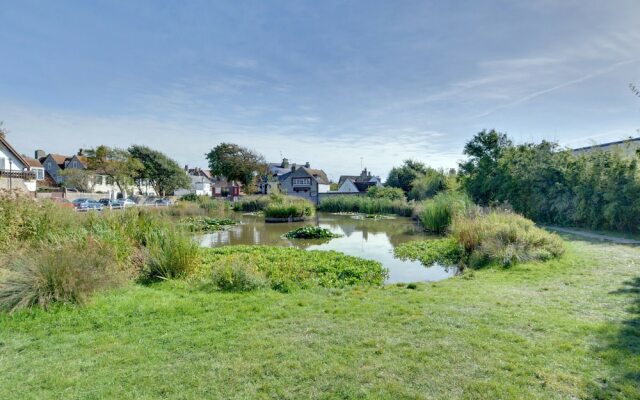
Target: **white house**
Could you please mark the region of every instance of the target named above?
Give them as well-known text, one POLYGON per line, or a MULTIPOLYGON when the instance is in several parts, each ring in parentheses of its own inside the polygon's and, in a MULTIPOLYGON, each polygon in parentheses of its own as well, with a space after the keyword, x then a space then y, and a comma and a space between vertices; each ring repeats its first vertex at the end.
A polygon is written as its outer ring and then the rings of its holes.
POLYGON ((178 196, 182 196, 188 194, 194 194, 200 196, 213 196, 212 186, 213 184, 213 179, 210 174, 210 171, 198 168, 190 169, 186 166, 185 168, 191 181, 191 187, 177 190, 173 193, 178 196))
POLYGON ((0 135, 0 189, 36 192, 36 178, 38 173, 36 166, 32 171, 32 167, 25 157, 20 154, 12 147, 4 136, 0 135))
POLYGON ((338 192, 343 193, 366 193, 370 187, 378 186, 378 187, 382 186, 382 182, 380 178, 376 176, 372 176, 370 171, 365 168, 359 176, 341 176, 339 180, 339 185, 338 192))

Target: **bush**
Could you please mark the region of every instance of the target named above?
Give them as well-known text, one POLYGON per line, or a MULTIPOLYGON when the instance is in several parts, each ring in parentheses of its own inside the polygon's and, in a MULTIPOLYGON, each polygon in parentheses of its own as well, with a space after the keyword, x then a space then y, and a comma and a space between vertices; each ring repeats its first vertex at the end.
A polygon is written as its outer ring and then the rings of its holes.
POLYGON ((468 216, 460 216, 455 218, 451 228, 452 235, 465 250, 468 264, 473 267, 478 267, 488 264, 495 263, 505 266, 509 266, 519 262, 534 260, 545 260, 563 255, 564 247, 560 237, 537 227, 532 221, 514 213, 502 211, 493 211, 486 214, 480 214, 472 217, 468 216))
POLYGON ((198 275, 201 280, 210 281, 211 276, 215 277, 214 285, 220 288, 226 287, 228 280, 223 278, 223 287, 219 286, 220 275, 227 276, 236 274, 236 280, 257 279, 265 278, 267 286, 275 290, 286 292, 299 288, 304 288, 316 286, 327 287, 340 287, 356 285, 381 285, 388 274, 379 262, 345 255, 341 253, 332 251, 308 251, 292 248, 287 248, 260 246, 231 246, 216 249, 206 249, 204 259, 203 268, 198 275), (230 270, 238 270, 231 274, 230 270), (221 269, 223 272, 213 272, 221 269))
POLYGON ((333 234, 330 230, 323 228, 315 226, 304 226, 306 227, 301 227, 288 232, 283 236, 287 238, 304 239, 316 239, 333 238, 338 237, 341 235, 333 234))
POLYGON ((464 249, 454 237, 447 237, 445 238, 414 241, 402 244, 394 249, 394 254, 398 257, 402 259, 419 260, 424 266, 430 266, 436 263, 444 265, 454 265, 459 263, 463 258, 465 253, 464 249))
POLYGON ((180 197, 180 201, 195 202, 197 202, 199 197, 199 196, 194 193, 189 193, 180 197))
POLYGON ((373 186, 368 189, 367 193, 367 197, 374 198, 382 198, 392 200, 404 200, 405 196, 403 190, 399 188, 391 187, 383 187, 373 186))
POLYGON ((351 212, 369 214, 394 214, 402 216, 411 216, 413 212, 413 206, 403 200, 391 200, 383 198, 375 198, 355 196, 339 196, 332 198, 328 198, 322 201, 317 210, 329 212, 351 212))
POLYGON ((114 255, 111 248, 95 242, 79 243, 71 242, 58 247, 39 247, 12 257, 6 267, 6 272, 0 278, 0 309, 11 312, 36 306, 46 309, 55 303, 72 304, 84 304, 95 291, 115 286, 125 280, 122 272, 114 262, 114 255))
POLYGON ((451 223, 453 218, 464 213, 471 207, 471 203, 467 196, 463 194, 452 192, 441 192, 434 197, 422 203, 419 215, 419 219, 424 228, 429 231, 437 233, 444 233, 451 223))
POLYGON ((184 277, 195 271, 199 264, 200 260, 200 250, 198 245, 190 236, 179 230, 175 229, 165 229, 152 236, 147 246, 149 253, 149 261, 144 271, 145 278, 149 280, 179 278, 184 277))

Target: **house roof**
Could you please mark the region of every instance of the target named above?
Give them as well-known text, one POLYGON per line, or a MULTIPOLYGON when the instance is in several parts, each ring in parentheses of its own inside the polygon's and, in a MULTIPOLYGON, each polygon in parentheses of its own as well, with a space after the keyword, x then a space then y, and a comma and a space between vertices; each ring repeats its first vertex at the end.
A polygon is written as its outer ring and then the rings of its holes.
MULTIPOLYGON (((70 157, 63 155, 58 154, 50 153, 45 159, 50 156, 61 168, 64 168, 65 164, 65 163, 70 157)), ((45 160, 41 160, 42 163, 45 160)))
POLYGON ((303 169, 310 175, 314 177, 318 183, 323 184, 329 184, 329 180, 326 174, 323 170, 319 169, 313 169, 304 167, 300 167, 303 169))
POLYGON ((587 150, 607 147, 615 145, 619 145, 629 143, 636 142, 640 142, 640 137, 636 138, 631 138, 624 140, 617 141, 611 142, 595 145, 582 147, 574 149, 572 151, 577 152, 587 150))
POLYGON ((367 192, 369 188, 376 185, 376 183, 374 182, 361 182, 355 181, 357 182, 353 182, 356 187, 359 191, 360 192, 367 192))
POLYGON ((23 155, 23 157, 29 166, 33 168, 42 168, 43 166, 39 160, 23 155))
POLYGON ((7 140, 5 136, 4 135, 0 135, 0 144, 3 144, 8 150, 11 153, 23 164, 25 165, 25 167, 29 165, 25 158, 14 149, 7 140))
POLYGON ((346 180, 350 180, 354 181, 360 176, 353 176, 343 175, 341 176, 340 176, 338 184, 341 186, 346 180))

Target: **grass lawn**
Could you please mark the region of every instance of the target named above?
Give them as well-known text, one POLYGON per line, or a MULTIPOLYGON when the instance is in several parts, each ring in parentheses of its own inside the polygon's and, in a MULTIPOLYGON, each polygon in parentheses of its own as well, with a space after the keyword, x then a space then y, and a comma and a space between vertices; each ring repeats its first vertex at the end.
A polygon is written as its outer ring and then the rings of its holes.
POLYGON ((134 285, 99 296, 85 308, 60 307, 50 312, 27 312, 0 316, 0 398, 120 398, 443 398, 495 399, 532 398, 640 398, 640 249, 627 246, 572 241, 564 258, 543 264, 530 263, 503 270, 485 270, 433 284, 419 284, 415 290, 401 287, 301 290, 286 294, 266 289, 249 293, 205 292, 176 280, 150 286, 134 285))

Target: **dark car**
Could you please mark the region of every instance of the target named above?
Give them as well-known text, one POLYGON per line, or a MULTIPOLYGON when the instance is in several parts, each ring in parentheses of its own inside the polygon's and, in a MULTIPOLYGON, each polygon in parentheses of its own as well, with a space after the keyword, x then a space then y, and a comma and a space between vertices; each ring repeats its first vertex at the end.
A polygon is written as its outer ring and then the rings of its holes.
POLYGON ((123 208, 123 206, 118 200, 114 200, 106 198, 104 198, 99 200, 99 204, 100 203, 106 208, 115 209, 119 209, 123 208))

